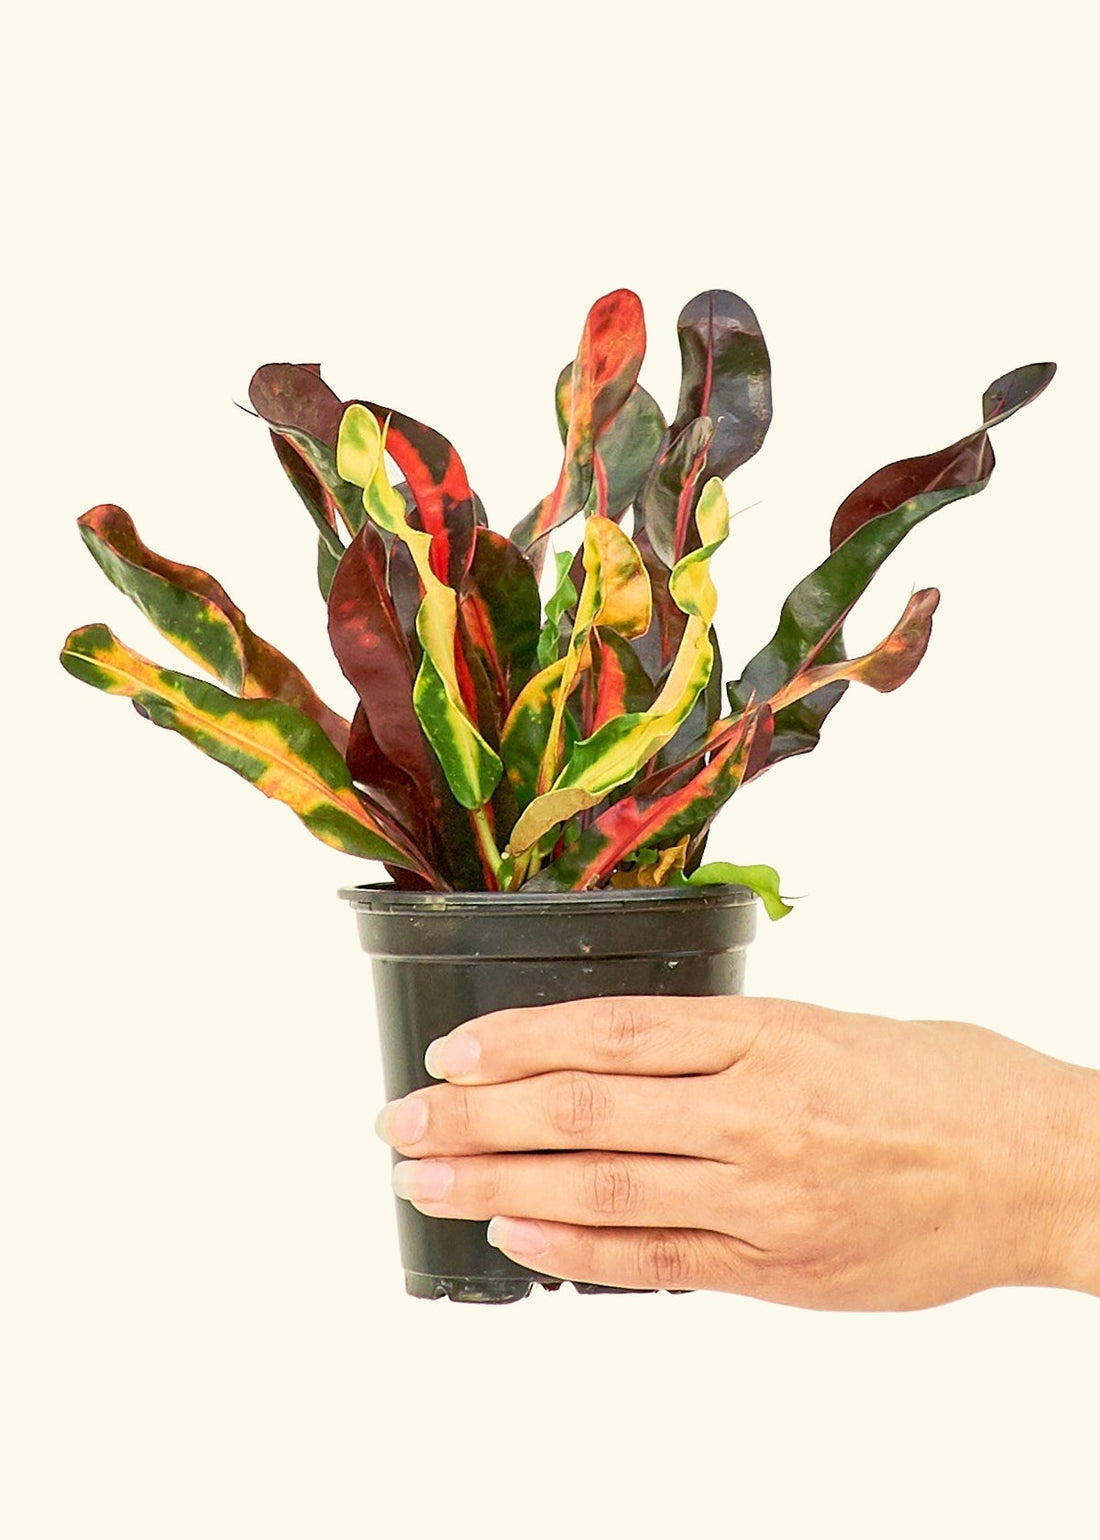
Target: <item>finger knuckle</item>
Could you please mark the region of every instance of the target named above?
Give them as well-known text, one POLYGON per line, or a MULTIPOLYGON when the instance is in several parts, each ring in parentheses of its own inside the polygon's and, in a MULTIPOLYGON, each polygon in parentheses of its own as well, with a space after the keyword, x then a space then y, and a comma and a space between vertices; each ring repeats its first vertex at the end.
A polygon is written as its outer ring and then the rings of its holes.
POLYGON ((477 1188, 480 1201, 487 1208, 495 1211, 503 1188, 503 1173, 499 1161, 488 1159, 477 1163, 471 1184, 477 1188))
POLYGON ((582 1169, 582 1179, 587 1209, 600 1217, 627 1220, 635 1216, 639 1210, 642 1200, 636 1173, 628 1161, 617 1155, 600 1154, 584 1162, 582 1169))
POLYGON ((757 1000, 757 1029, 755 1042, 784 1042, 795 1028, 795 1018, 798 1008, 795 1003, 779 998, 764 997, 757 1000))
POLYGON ((643 1237, 640 1243, 641 1255, 641 1269, 644 1276, 651 1278, 660 1286, 676 1286, 687 1281, 693 1274, 693 1262, 692 1247, 687 1237, 658 1234, 643 1237))
POLYGON ((448 1087, 448 1104, 451 1127, 454 1133, 464 1140, 470 1138, 475 1128, 475 1112, 472 1095, 468 1087, 448 1087))
POLYGON ((591 1020, 594 1052, 598 1060, 613 1066, 633 1062, 641 1045, 644 1029, 637 1007, 628 1000, 614 999, 605 1002, 601 1008, 593 1013, 591 1020))
POLYGON ((804 1059, 807 1046, 820 1032, 821 1011, 800 1002, 777 998, 759 1000, 758 1026, 751 1045, 761 1062, 779 1074, 788 1073, 804 1059))
POLYGON ((568 1137, 575 1138, 591 1135, 605 1121, 607 1096, 594 1077, 582 1072, 568 1072, 549 1078, 547 1116, 555 1131, 568 1137))

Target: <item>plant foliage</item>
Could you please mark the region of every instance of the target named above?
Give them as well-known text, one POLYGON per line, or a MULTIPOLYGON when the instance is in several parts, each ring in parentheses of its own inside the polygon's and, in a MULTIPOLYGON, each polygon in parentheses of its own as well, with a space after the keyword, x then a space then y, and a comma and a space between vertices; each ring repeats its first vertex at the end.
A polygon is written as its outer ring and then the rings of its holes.
POLYGON ((995 465, 988 431, 1038 395, 1054 375, 1054 364, 1025 365, 996 380, 984 394, 981 426, 941 451, 884 466, 844 499, 832 522, 829 554, 785 599, 773 637, 722 691, 711 560, 730 532, 724 480, 761 448, 771 417, 770 359, 754 312, 736 294, 712 289, 691 300, 678 319, 683 379, 671 422, 637 380, 647 341, 639 298, 623 289, 596 301, 554 395, 563 456, 556 483, 506 537, 490 529, 456 450, 439 432, 380 404, 338 398, 315 365, 267 364, 252 377, 250 401, 318 532, 317 572, 333 650, 353 694, 349 720, 325 704, 293 662, 249 629, 242 612, 208 573, 163 558, 144 545, 123 509, 101 504, 78 520, 83 538, 105 574, 189 660, 218 682, 163 668, 132 651, 99 623, 71 633, 61 657, 70 674, 109 693, 129 696, 146 718, 177 733, 293 810, 314 835, 343 852, 383 862, 399 887, 544 891, 730 882, 752 886, 773 918, 787 911, 771 867, 701 864, 710 823, 736 789, 782 759, 814 748, 826 718, 853 680, 887 693, 907 680, 927 650, 938 591, 917 591, 888 637, 861 658, 847 657, 842 626, 880 566, 910 530, 940 507, 984 489, 995 465), (571 519, 582 526, 578 552, 558 551, 544 604, 539 589, 547 547, 571 519))

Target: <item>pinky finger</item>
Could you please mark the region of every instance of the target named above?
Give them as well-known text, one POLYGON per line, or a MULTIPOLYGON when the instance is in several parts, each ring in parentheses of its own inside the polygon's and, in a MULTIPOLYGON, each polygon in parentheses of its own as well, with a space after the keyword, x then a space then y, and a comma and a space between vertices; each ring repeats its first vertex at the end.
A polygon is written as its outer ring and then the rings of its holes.
POLYGON ((641 1289, 707 1289, 752 1294, 751 1266, 732 1237, 705 1230, 667 1228, 591 1227, 497 1216, 491 1220, 487 1231, 490 1243, 526 1267, 571 1281, 641 1289))

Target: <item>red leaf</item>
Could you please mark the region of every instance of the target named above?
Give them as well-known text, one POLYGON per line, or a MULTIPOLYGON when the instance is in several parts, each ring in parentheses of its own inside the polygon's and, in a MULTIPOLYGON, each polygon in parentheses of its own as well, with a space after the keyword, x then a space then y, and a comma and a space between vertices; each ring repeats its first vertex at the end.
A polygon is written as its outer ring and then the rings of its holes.
POLYGON ((410 417, 371 402, 362 402, 387 432, 385 449, 399 467, 410 488, 423 529, 433 536, 430 557, 433 573, 458 591, 472 560, 477 519, 476 502, 463 465, 455 449, 443 435, 410 417))
POLYGON ((342 670, 357 692, 372 735, 381 753, 409 777, 429 808, 435 800, 426 743, 413 706, 412 693, 415 668, 409 644, 386 586, 386 555, 383 537, 373 524, 366 523, 348 546, 337 567, 328 601, 330 642, 342 670))
POLYGON ((912 498, 928 492, 986 483, 996 463, 986 430, 1003 421, 1040 394, 1054 377, 1055 364, 1039 363, 1016 368, 993 382, 983 395, 983 424, 979 429, 942 450, 930 454, 893 462, 875 472, 849 494, 835 513, 830 536, 830 548, 834 550, 869 519, 895 509, 912 498))

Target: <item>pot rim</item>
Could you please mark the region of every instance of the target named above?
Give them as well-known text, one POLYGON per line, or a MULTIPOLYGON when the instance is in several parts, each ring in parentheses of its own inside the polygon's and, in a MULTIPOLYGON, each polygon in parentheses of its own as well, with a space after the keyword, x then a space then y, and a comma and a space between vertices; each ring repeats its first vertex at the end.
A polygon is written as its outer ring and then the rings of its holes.
POLYGON ((424 914, 461 910, 501 912, 505 908, 523 911, 545 909, 594 908, 616 909, 665 903, 709 907, 741 907, 756 904, 757 894, 743 885, 719 884, 666 888, 606 889, 560 892, 505 893, 482 891, 419 891, 401 889, 389 882, 341 886, 337 895, 355 909, 370 912, 406 911, 424 914))

